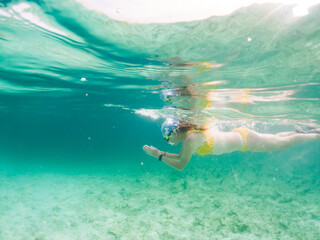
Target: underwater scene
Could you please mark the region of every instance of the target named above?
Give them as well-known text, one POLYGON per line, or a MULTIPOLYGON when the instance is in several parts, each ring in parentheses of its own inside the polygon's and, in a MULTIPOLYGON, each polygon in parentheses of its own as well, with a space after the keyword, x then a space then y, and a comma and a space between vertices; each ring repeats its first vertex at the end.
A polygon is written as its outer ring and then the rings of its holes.
POLYGON ((201 0, 198 5, 188 1, 177 1, 178 9, 168 11, 174 1, 150 1, 80 0, 1 0, 0 5, 0 240, 99 239, 283 239, 320 239, 320 1, 314 1, 258 1, 241 5, 244 1, 208 1, 208 6, 201 0), (234 4, 235 8, 223 11, 221 7, 234 4))

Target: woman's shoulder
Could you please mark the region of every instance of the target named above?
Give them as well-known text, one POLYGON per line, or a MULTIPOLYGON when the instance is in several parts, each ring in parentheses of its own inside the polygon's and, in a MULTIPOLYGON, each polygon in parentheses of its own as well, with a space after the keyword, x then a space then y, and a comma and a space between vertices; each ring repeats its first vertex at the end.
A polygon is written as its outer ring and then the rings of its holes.
POLYGON ((185 141, 186 145, 187 143, 189 147, 194 149, 194 150, 203 145, 206 140, 205 134, 200 130, 190 130, 192 131, 188 131, 185 141))
POLYGON ((194 130, 189 130, 187 133, 187 135, 191 134, 195 135, 193 134, 203 133, 203 131, 199 129, 192 129, 194 130))
POLYGON ((201 138, 205 137, 205 135, 203 131, 202 130, 198 130, 194 129, 196 130, 191 130, 187 132, 187 137, 188 139, 197 140, 201 138))

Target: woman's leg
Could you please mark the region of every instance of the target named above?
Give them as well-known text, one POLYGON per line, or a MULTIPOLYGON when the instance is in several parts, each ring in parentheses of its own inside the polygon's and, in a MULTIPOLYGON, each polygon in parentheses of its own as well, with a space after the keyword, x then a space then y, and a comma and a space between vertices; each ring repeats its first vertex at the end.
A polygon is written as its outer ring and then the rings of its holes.
POLYGON ((309 134, 305 134, 297 133, 293 132, 292 134, 287 133, 281 134, 263 134, 252 131, 250 131, 247 137, 247 150, 254 152, 268 152, 282 150, 286 149, 293 146, 302 144, 317 140, 320 140, 320 134, 311 133, 309 134))
POLYGON ((279 132, 281 133, 277 133, 276 135, 282 137, 290 136, 298 133, 296 132, 279 132))

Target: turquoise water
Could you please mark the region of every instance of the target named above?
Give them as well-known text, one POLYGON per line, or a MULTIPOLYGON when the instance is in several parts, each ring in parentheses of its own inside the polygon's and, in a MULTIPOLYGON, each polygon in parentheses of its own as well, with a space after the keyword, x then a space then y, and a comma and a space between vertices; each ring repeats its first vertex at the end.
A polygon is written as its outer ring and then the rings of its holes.
POLYGON ((258 132, 269 133, 293 131, 297 128, 319 127, 320 114, 320 7, 315 5, 306 16, 292 17, 292 6, 273 4, 253 5, 222 17, 213 17, 206 20, 167 24, 131 24, 110 19, 104 15, 85 8, 77 2, 67 1, 1 1, 0 6, 0 211, 0 239, 252 239, 320 239, 320 146, 318 141, 277 152, 263 153, 238 152, 215 156, 194 156, 184 171, 179 172, 144 154, 141 147, 145 144, 152 145, 164 151, 179 153, 179 147, 168 145, 161 136, 160 128, 165 118, 176 118, 198 124, 211 123, 226 131, 239 126, 245 126, 258 132))

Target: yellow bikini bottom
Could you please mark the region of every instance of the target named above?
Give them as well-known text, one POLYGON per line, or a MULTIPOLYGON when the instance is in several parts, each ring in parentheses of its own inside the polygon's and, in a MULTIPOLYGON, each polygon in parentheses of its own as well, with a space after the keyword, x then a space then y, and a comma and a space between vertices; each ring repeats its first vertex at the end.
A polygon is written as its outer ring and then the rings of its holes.
POLYGON ((237 132, 241 135, 243 143, 243 145, 244 145, 242 150, 240 151, 245 152, 247 149, 247 137, 250 130, 247 128, 235 128, 237 129, 233 129, 232 131, 237 132))

